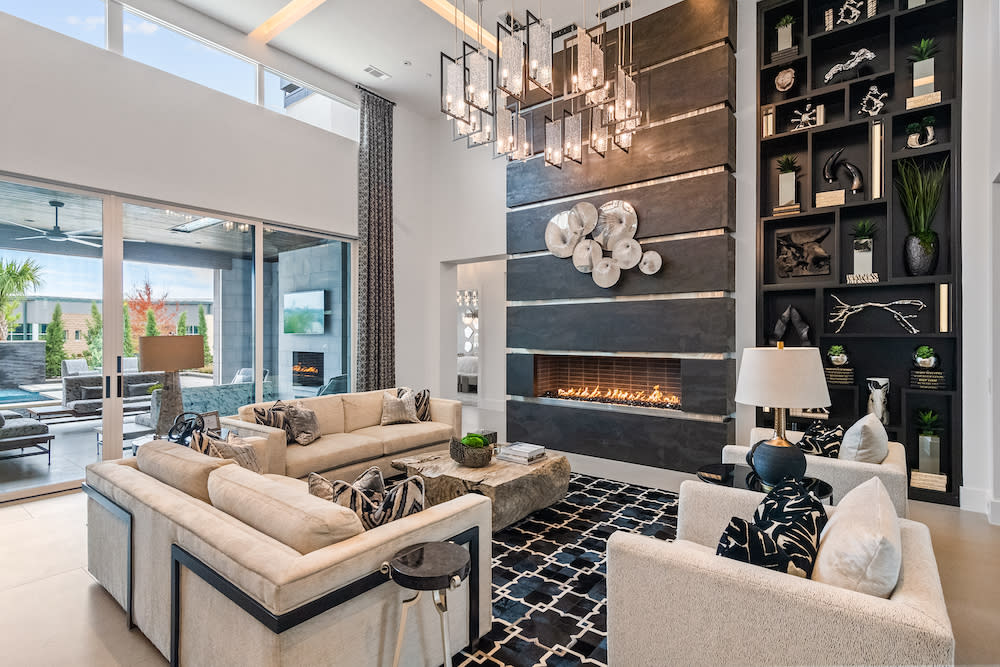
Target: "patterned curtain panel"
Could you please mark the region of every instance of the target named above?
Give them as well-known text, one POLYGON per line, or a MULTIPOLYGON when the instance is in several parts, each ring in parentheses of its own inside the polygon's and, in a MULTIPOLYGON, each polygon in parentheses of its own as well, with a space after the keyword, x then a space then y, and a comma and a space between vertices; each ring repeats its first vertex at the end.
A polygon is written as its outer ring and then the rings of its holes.
POLYGON ((392 143, 393 135, 393 103, 362 89, 360 117, 359 186, 359 236, 358 371, 356 392, 395 387, 393 239, 392 143))

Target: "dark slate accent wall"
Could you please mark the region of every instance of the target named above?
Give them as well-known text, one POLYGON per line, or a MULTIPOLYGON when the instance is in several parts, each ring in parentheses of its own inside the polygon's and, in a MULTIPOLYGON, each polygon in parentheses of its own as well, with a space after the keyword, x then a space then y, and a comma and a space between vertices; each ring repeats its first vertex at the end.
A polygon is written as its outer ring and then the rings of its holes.
POLYGON ((0 388, 16 388, 20 385, 27 384, 39 384, 45 382, 45 341, 5 341, 0 343, 0 388))
POLYGON ((509 254, 545 250, 544 228, 552 216, 578 202, 588 202, 597 206, 616 198, 627 200, 635 209, 641 223, 637 235, 639 239, 722 228, 732 231, 735 227, 735 178, 728 170, 696 177, 637 187, 625 191, 577 198, 570 202, 561 202, 514 210, 507 214, 507 245, 509 254))
MULTIPOLYGON (((670 242, 645 243, 642 250, 654 250, 660 253, 665 267, 654 276, 647 276, 636 270, 623 271, 615 290, 616 295, 643 295, 735 290, 734 256, 736 243, 729 234, 670 242)), ((607 290, 597 286, 592 280, 584 279, 570 261, 547 254, 512 261, 508 264, 507 281, 507 297, 509 301, 522 301, 567 298, 607 297, 607 290)))
MULTIPOLYGON (((545 165, 540 157, 507 166, 508 310, 507 323, 507 389, 511 397, 534 397, 534 355, 549 351, 573 354, 680 355, 682 412, 662 416, 631 411, 621 406, 586 408, 549 402, 508 400, 508 439, 537 442, 556 449, 691 472, 704 463, 720 460, 721 446, 732 439, 735 336, 735 246, 731 235, 735 222, 735 118, 735 0, 687 0, 635 21, 634 60, 642 70, 637 85, 646 127, 637 132, 629 154, 613 149, 604 159, 588 151, 582 164, 567 162, 559 169, 545 165), (657 250, 664 259, 663 269, 653 277, 628 269, 614 288, 600 289, 568 259, 558 259, 545 252, 544 231, 549 218, 583 200, 598 206, 618 198, 636 207, 643 250, 657 250)), ((535 151, 544 148, 542 116, 562 113, 562 101, 533 107, 535 151)), ((560 50, 554 56, 556 90, 561 90, 564 66, 573 56, 560 50)), ((606 36, 610 56, 617 48, 617 31, 606 36)))
POLYGON ((564 451, 692 473, 705 463, 721 460, 721 448, 733 440, 734 422, 721 423, 696 421, 566 406, 558 406, 515 401, 507 401, 507 438, 511 441, 525 441, 564 451))

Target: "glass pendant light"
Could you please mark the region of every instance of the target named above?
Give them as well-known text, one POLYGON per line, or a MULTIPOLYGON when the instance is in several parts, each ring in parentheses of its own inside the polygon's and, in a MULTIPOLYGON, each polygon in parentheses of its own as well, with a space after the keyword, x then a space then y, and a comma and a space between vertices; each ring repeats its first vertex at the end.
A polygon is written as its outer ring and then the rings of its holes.
POLYGON ((508 95, 513 97, 519 101, 524 101, 525 89, 525 56, 526 48, 522 38, 522 31, 515 28, 511 30, 501 23, 497 23, 497 38, 500 50, 500 54, 497 65, 497 87, 508 95))
POLYGON ((468 142, 467 146, 470 148, 487 144, 493 141, 495 137, 494 129, 494 116, 483 111, 477 111, 479 115, 479 124, 477 129, 468 136, 468 142))
POLYGON ((506 95, 498 88, 495 93, 496 97, 495 105, 496 111, 495 115, 496 123, 494 157, 511 156, 516 147, 515 122, 515 113, 504 106, 506 95))
POLYGON ((574 114, 567 110, 564 110, 563 121, 563 154, 566 159, 571 160, 578 163, 582 163, 583 156, 582 143, 582 132, 583 116, 582 111, 574 114))
POLYGON ((465 103, 466 71, 461 59, 456 60, 441 51, 441 111, 448 116, 460 121, 468 122, 470 115, 469 105, 465 103))
POLYGON ((544 119, 545 125, 545 144, 544 161, 546 165, 561 168, 563 160, 563 118, 553 120, 546 115, 544 119))
POLYGON ((527 74, 529 81, 546 92, 552 95, 552 69, 553 65, 552 42, 552 23, 551 19, 540 20, 530 12, 526 12, 527 20, 527 49, 528 53, 527 74))
POLYGON ((605 111, 603 105, 599 105, 592 108, 590 111, 591 120, 590 125, 591 130, 589 146, 592 151, 603 158, 606 154, 609 146, 608 129, 604 119, 605 111))
POLYGON ((515 147, 510 159, 524 161, 533 156, 532 133, 530 126, 531 119, 529 114, 521 114, 520 109, 518 104, 518 109, 514 116, 515 126, 515 147))
POLYGON ((493 113, 492 102, 493 78, 493 61, 478 48, 467 43, 463 43, 463 59, 466 65, 467 73, 467 81, 465 89, 465 99, 466 103, 476 108, 489 113, 493 113))

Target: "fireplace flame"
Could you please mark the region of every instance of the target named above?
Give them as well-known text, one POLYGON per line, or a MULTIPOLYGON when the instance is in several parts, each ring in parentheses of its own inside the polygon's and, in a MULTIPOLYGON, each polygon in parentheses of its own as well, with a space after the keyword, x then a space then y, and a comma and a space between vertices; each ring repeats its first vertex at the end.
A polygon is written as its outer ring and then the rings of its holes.
POLYGON ((675 408, 680 406, 680 398, 673 394, 668 394, 660 391, 660 386, 656 384, 651 392, 643 391, 636 391, 632 392, 616 388, 602 389, 599 385, 591 389, 590 387, 565 389, 561 388, 557 389, 558 398, 578 399, 609 402, 638 403, 654 404, 660 407, 675 408))
POLYGON ((311 374, 313 375, 318 374, 319 370, 316 366, 308 366, 299 364, 295 364, 292 368, 293 372, 305 374, 311 374))

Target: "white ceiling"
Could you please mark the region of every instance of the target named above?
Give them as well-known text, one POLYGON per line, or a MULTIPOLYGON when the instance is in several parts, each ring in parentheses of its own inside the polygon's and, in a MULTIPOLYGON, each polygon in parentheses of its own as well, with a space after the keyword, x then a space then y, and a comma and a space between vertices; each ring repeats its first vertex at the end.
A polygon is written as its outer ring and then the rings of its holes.
MULTIPOLYGON (((431 115, 439 110, 439 52, 455 53, 455 28, 418 0, 327 0, 324 4, 272 40, 271 45, 350 82, 357 82, 422 114, 431 115), (389 80, 381 81, 362 71, 370 64, 393 76, 389 80)), ((247 34, 284 6, 288 0, 180 0, 184 4, 247 34)), ((553 18, 553 29, 582 20, 584 1, 577 0, 483 0, 483 28, 495 34, 497 17, 514 9, 515 16, 522 17, 527 8, 544 18, 553 18)), ((679 0, 635 0, 635 17, 653 12, 679 0)), ((587 0, 588 27, 597 23, 598 0, 587 0)), ((465 0, 469 16, 476 16, 476 0, 465 0)), ((607 8, 615 0, 601 0, 600 6, 607 8)))

